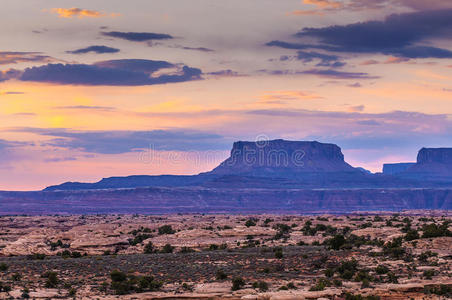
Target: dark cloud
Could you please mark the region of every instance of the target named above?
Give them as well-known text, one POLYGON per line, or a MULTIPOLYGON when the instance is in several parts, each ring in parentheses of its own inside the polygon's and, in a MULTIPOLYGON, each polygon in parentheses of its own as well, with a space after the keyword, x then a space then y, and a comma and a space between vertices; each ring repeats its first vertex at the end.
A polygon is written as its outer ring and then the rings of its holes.
POLYGON ((293 43, 276 40, 264 44, 267 46, 273 46, 282 48, 287 49, 297 50, 313 48, 317 48, 319 46, 309 44, 299 43, 293 43))
POLYGON ((71 51, 66 51, 67 53, 74 54, 84 54, 92 52, 95 53, 99 54, 110 53, 117 53, 121 51, 119 49, 106 46, 98 45, 93 45, 95 46, 90 46, 88 47, 75 50, 71 51))
POLYGON ((321 69, 312 69, 304 71, 298 72, 298 74, 304 74, 315 75, 321 77, 337 79, 376 79, 379 78, 375 76, 371 76, 367 73, 357 72, 346 72, 338 71, 330 69, 325 70, 321 69))
POLYGON ((301 61, 305 63, 311 62, 314 60, 320 60, 320 62, 315 66, 330 67, 337 68, 346 65, 344 64, 346 63, 338 61, 341 59, 337 56, 333 55, 324 54, 316 52, 298 51, 297 54, 296 58, 301 61))
POLYGON ((147 150, 186 151, 219 150, 223 150, 228 149, 230 141, 226 141, 222 136, 215 134, 192 131, 188 130, 182 131, 156 130, 150 131, 108 131, 78 132, 62 130, 53 131, 49 129, 42 129, 38 130, 30 130, 30 132, 34 132, 44 136, 56 137, 45 144, 51 146, 70 149, 75 149, 90 153, 109 154, 119 154, 123 153, 147 150))
POLYGON ((132 70, 138 72, 149 73, 149 74, 162 69, 175 67, 175 65, 171 63, 164 61, 160 61, 140 59, 121 59, 119 60, 110 60, 97 62, 92 65, 94 65, 102 68, 106 68, 126 70, 132 70))
MULTIPOLYGON (((191 47, 179 45, 172 45, 174 46, 169 46, 167 47, 174 48, 185 50, 197 51, 204 52, 215 52, 215 50, 209 48, 203 47, 191 47)), ((149 46, 155 46, 155 44, 154 43, 150 43, 149 46)))
MULTIPOLYGON (((452 58, 452 52, 448 50, 419 44, 435 39, 448 39, 452 38, 452 9, 445 10, 425 11, 411 13, 389 15, 384 21, 370 21, 345 25, 340 25, 317 28, 305 28, 295 35, 300 38, 316 38, 321 43, 316 45, 310 45, 314 48, 323 49, 330 51, 356 53, 380 53, 411 58, 452 58)), ((284 42, 275 41, 266 44, 272 46, 277 46, 285 48, 291 47, 307 47, 307 45, 301 44, 284 44, 284 42)))
POLYGON ((183 46, 185 47, 181 47, 181 49, 188 50, 198 51, 205 52, 215 52, 215 50, 209 48, 201 47, 191 47, 183 46))
POLYGON ((162 61, 128 59, 99 62, 90 65, 84 64, 49 64, 25 69, 17 79, 24 81, 43 82, 62 84, 83 85, 94 86, 99 85, 112 86, 133 86, 150 85, 171 83, 182 82, 201 79, 202 70, 185 66, 179 68, 172 64, 162 61), (152 76, 154 72, 167 67, 173 67, 177 69, 175 73, 161 74, 158 76, 152 76))
POLYGON ((101 34, 105 36, 122 39, 130 41, 139 42, 149 41, 156 40, 160 40, 173 39, 172 35, 166 34, 155 33, 145 32, 126 32, 113 31, 109 32, 102 32, 101 34))
POLYGON ((209 75, 217 77, 237 77, 246 76, 235 71, 228 69, 226 70, 221 70, 207 73, 207 75, 209 75))

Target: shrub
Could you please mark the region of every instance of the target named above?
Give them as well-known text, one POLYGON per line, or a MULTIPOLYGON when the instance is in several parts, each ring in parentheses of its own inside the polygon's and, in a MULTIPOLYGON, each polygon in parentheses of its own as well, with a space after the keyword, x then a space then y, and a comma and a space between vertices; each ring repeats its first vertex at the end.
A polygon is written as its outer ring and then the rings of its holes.
POLYGON ((390 271, 388 267, 384 265, 378 265, 375 270, 376 273, 382 275, 382 274, 386 274, 390 271))
POLYGON ((433 294, 441 296, 444 296, 449 298, 452 297, 452 289, 450 286, 443 284, 438 285, 440 286, 425 286, 424 289, 424 293, 427 294, 433 294))
POLYGON ((25 287, 22 291, 21 297, 25 299, 29 299, 30 298, 29 293, 29 289, 25 287))
POLYGON ((164 225, 158 228, 158 233, 159 235, 168 234, 173 234, 176 232, 173 230, 171 225, 164 225))
POLYGON ((0 271, 4 272, 8 270, 9 268, 9 266, 5 263, 0 263, 0 271))
POLYGON ((418 231, 413 229, 409 229, 406 234, 404 238, 405 238, 406 241, 411 241, 416 240, 420 238, 418 231))
POLYGON ((256 220, 252 218, 248 219, 245 223, 245 226, 248 227, 256 226, 256 220))
POLYGON ((19 273, 16 273, 12 275, 12 280, 15 281, 20 281, 22 277, 19 273))
POLYGON ((127 276, 125 273, 118 270, 113 270, 110 275, 112 282, 111 287, 115 294, 122 295, 127 294, 131 292, 135 292, 154 291, 158 289, 162 286, 162 283, 155 281, 152 276, 139 276, 131 275, 127 276))
POLYGON ((174 251, 174 247, 169 244, 165 244, 161 251, 163 253, 172 253, 174 251))
POLYGON ((325 273, 325 276, 329 278, 333 277, 335 272, 333 269, 329 268, 327 268, 324 273, 325 273))
POLYGON ((184 246, 185 247, 181 247, 180 253, 191 253, 196 251, 192 249, 192 248, 184 246))
POLYGON ((452 232, 448 229, 449 222, 445 221, 440 225, 434 224, 434 223, 426 225, 424 225, 422 229, 423 233, 422 237, 425 238, 432 238, 446 236, 452 236, 452 232))
POLYGON ((345 300, 380 300, 380 297, 378 296, 368 296, 356 295, 348 293, 346 293, 346 294, 342 296, 343 298, 344 296, 345 300))
POLYGON ((310 291, 323 291, 327 286, 331 286, 331 282, 328 280, 324 278, 320 278, 317 282, 316 285, 312 286, 309 290, 310 291))
POLYGON ((58 275, 56 272, 52 271, 46 271, 42 276, 42 277, 47 278, 45 283, 45 287, 48 288, 56 288, 59 282, 58 275))
POLYGON ((433 270, 425 270, 423 273, 423 277, 426 279, 431 280, 434 275, 435 275, 435 271, 433 270))
POLYGON ((353 278, 353 277, 357 271, 358 267, 358 264, 356 260, 352 259, 353 260, 341 262, 341 264, 336 270, 340 275, 343 279, 349 280, 353 278))
POLYGON ((240 277, 234 277, 232 280, 232 291, 240 290, 245 285, 245 281, 240 277))
POLYGON ((330 247, 335 250, 339 250, 345 243, 346 241, 344 236, 342 235, 336 235, 327 242, 330 247))
POLYGON ((258 282, 254 282, 253 284, 253 288, 258 289, 262 292, 268 291, 268 283, 264 281, 260 281, 258 282))
POLYGON ((219 280, 223 280, 227 279, 228 276, 227 275, 224 271, 220 269, 220 271, 219 269, 216 273, 216 279, 219 280))
POLYGON ((293 282, 289 282, 287 285, 287 289, 297 289, 297 288, 293 282))
POLYGON ((155 252, 154 246, 152 242, 150 241, 145 245, 144 249, 144 253, 146 254, 150 254, 155 252))
POLYGON ((277 248, 274 250, 275 258, 280 259, 282 259, 284 255, 283 256, 283 252, 282 248, 277 248))

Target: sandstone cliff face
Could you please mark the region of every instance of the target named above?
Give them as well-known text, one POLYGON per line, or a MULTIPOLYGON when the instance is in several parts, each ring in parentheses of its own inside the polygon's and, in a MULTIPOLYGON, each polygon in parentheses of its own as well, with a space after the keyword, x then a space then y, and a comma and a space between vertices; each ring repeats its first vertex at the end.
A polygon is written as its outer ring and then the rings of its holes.
POLYGON ((399 174, 400 177, 425 181, 438 182, 448 182, 452 183, 452 148, 424 148, 419 151, 416 164, 406 170, 406 171, 399 174))
POLYGON ((183 188, 137 188, 133 189, 76 191, 46 192, 0 192, 0 214, 92 214, 125 213, 156 214, 179 213, 307 213, 327 211, 334 212, 342 212, 378 210, 386 210, 395 211, 407 209, 438 209, 447 210, 452 209, 452 189, 298 189, 241 189, 183 188))
POLYGON ((392 164, 384 164, 383 167, 383 174, 388 175, 396 175, 398 174, 406 171, 411 167, 415 165, 415 163, 394 163, 392 164))
POLYGON ((452 165, 452 148, 422 148, 419 152, 418 154, 417 161, 418 164, 429 164, 434 163, 452 165))
POLYGON ((344 156, 338 146, 333 144, 327 144, 316 142, 299 141, 271 140, 273 141, 253 142, 238 142, 234 143, 230 157, 219 166, 212 171, 211 174, 227 174, 229 175, 250 174, 257 176, 262 176, 274 174, 281 174, 305 172, 359 172, 344 161, 344 156))

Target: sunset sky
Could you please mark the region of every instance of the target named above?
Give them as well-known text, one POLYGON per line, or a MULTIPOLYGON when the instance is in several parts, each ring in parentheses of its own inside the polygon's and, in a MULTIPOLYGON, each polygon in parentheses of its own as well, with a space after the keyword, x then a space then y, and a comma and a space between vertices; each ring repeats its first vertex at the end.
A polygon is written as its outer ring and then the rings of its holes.
POLYGON ((67 181, 96 181, 104 177, 138 174, 194 174, 209 170, 226 158, 234 141, 278 138, 336 143, 341 147, 349 163, 377 172, 385 162, 415 161, 417 152, 421 147, 452 147, 452 1, 436 0, 190 0, 76 0, 2 0, 0 14, 0 190, 34 190, 67 181))

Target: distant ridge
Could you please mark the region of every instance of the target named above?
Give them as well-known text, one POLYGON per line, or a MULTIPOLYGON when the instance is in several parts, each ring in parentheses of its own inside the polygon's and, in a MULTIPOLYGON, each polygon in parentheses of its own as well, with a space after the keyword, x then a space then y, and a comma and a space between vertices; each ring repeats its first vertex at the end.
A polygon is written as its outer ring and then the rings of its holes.
POLYGON ((316 141, 290 141, 278 139, 276 140, 252 142, 240 141, 234 143, 229 157, 212 171, 195 175, 161 175, 157 176, 139 175, 105 178, 95 183, 68 182, 58 185, 46 187, 44 191, 112 189, 148 187, 196 187, 219 188, 269 188, 273 189, 304 188, 405 188, 428 187, 445 187, 452 186, 452 148, 424 148, 419 152, 417 164, 387 164, 385 169, 392 168, 392 171, 387 171, 382 174, 373 174, 366 172, 361 168, 354 168, 345 161, 340 147, 334 144, 321 143, 316 141))

